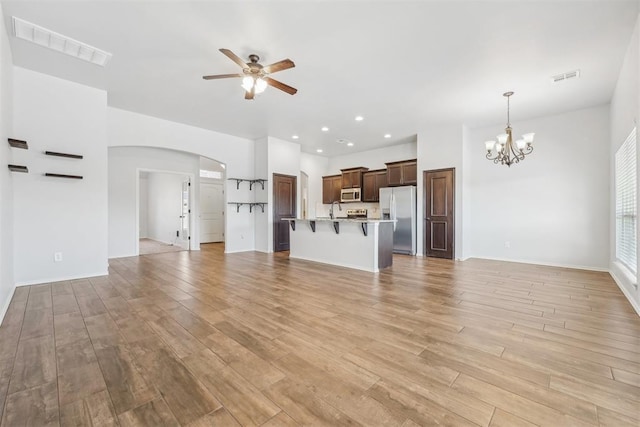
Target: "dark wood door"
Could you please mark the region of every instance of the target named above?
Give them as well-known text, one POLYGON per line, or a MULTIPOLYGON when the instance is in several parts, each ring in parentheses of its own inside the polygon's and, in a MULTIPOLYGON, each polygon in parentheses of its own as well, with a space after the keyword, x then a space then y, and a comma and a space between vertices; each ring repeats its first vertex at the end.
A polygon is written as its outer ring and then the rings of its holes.
POLYGON ((273 223, 274 230, 273 237, 274 251, 276 252, 289 250, 289 222, 280 220, 283 218, 296 218, 296 208, 297 178, 293 176, 273 174, 273 223))
POLYGON ((428 171, 424 171, 424 190, 425 210, 424 226, 425 234, 425 256, 452 259, 454 255, 454 232, 455 168, 428 171))

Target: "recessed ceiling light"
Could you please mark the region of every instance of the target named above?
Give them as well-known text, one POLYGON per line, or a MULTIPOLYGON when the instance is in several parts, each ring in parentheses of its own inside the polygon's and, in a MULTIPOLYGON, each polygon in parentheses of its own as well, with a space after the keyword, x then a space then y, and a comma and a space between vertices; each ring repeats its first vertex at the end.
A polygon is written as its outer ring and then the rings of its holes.
POLYGON ((347 146, 351 147, 355 145, 354 144, 353 142, 349 142, 348 144, 347 142, 347 146))
POLYGON ((384 138, 391 138, 391 134, 386 134, 385 133, 384 138))
POLYGON ((299 136, 298 135, 292 135, 292 139, 297 139, 295 140, 299 139, 299 136))
POLYGON ((329 128, 325 126, 320 129, 324 132, 330 131, 329 130, 329 128))
POLYGON ((363 116, 356 116, 355 119, 357 121, 362 121, 364 119, 363 116))
POLYGON ((321 153, 324 151, 321 149, 317 149, 316 151, 317 153, 321 153))
POLYGON ((39 45, 74 57, 100 66, 105 66, 112 54, 84 43, 21 19, 16 17, 12 17, 13 25, 13 30, 15 37, 34 43, 39 45))

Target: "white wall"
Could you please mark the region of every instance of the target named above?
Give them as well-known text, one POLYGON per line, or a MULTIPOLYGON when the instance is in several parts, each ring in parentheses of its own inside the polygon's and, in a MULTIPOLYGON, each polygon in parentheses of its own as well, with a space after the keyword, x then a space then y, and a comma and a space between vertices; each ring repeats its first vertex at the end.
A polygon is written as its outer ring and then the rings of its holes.
MULTIPOLYGON (((149 238, 158 241, 170 244, 176 241, 177 237, 177 230, 182 235, 182 227, 180 217, 182 213, 182 182, 189 178, 183 175, 170 173, 150 172, 148 178, 148 224, 149 238)), ((195 241, 195 236, 200 234, 193 232, 195 241)))
MULTIPOLYGON (((632 285, 637 282, 637 278, 631 276, 627 269, 617 262, 615 252, 616 221, 615 214, 615 154, 635 125, 637 128, 640 123, 639 117, 640 107, 640 67, 639 63, 640 51, 640 14, 632 38, 630 42, 612 99, 610 109, 611 123, 610 146, 611 150, 610 161, 610 197, 609 201, 610 223, 610 243, 609 264, 612 275, 636 310, 640 315, 640 292, 632 285)), ((639 194, 636 200, 640 200, 640 185, 638 185, 639 194)), ((637 240, 640 241, 640 233, 637 240)), ((640 257, 640 250, 637 255, 640 257)), ((640 258, 638 263, 640 267, 640 258)))
POLYGON ((148 234, 148 185, 149 182, 148 177, 148 172, 140 172, 139 187, 139 200, 138 204, 139 212, 139 238, 145 238, 149 237, 148 234))
POLYGON ((477 141, 472 141, 469 127, 465 125, 462 130, 463 134, 462 171, 462 176, 458 178, 458 185, 462 192, 461 202, 457 216, 460 215, 462 220, 462 225, 460 240, 457 241, 462 244, 459 247, 458 257, 463 260, 470 258, 471 238, 471 234, 469 231, 471 227, 471 220, 473 213, 470 188, 471 188, 471 174, 469 173, 471 160, 478 155, 477 141))
POLYGON ((509 168, 486 160, 484 142, 501 132, 504 125, 499 124, 477 129, 470 129, 466 143, 470 148, 469 171, 470 195, 472 217, 470 223, 470 254, 475 257, 488 258, 581 268, 607 270, 609 255, 609 109, 607 105, 536 119, 512 122, 516 135, 535 131, 534 152, 522 162, 509 168), (510 248, 505 247, 505 242, 509 242, 510 248))
MULTIPOLYGON (((268 180, 264 189, 259 185, 254 186, 253 192, 248 200, 264 202, 268 202, 272 186, 272 176, 269 175, 268 168, 268 147, 269 143, 267 138, 263 138, 255 141, 254 149, 255 151, 255 162, 253 179, 264 179, 268 180)), ((269 239, 269 215, 266 210, 272 211, 272 205, 268 204, 265 208, 264 214, 259 208, 254 214, 255 236, 255 250, 262 252, 271 252, 270 248, 274 247, 269 239)), ((241 208, 248 212, 248 207, 245 206, 241 208)), ((247 182, 242 184, 248 186, 247 182)))
POLYGON ((391 162, 412 159, 416 158, 417 152, 417 142, 412 142, 403 144, 377 149, 358 152, 351 154, 333 157, 329 159, 326 173, 323 175, 331 175, 338 174, 344 169, 354 167, 366 167, 372 170, 386 168, 385 162, 391 162))
POLYGON ((308 216, 311 218, 318 216, 316 209, 317 204, 322 202, 322 176, 327 175, 329 159, 325 157, 318 156, 306 153, 300 153, 300 169, 307 174, 309 178, 308 185, 308 216))
POLYGON ((0 7, 0 141, 4 142, 0 146, 0 323, 1 323, 14 290, 13 253, 13 205, 12 174, 5 165, 11 163, 12 151, 6 143, 8 137, 15 137, 13 133, 12 113, 13 93, 13 73, 12 58, 2 11, 0 7))
POLYGON ((138 219, 136 189, 138 185, 138 178, 139 170, 173 172, 195 176, 191 186, 192 214, 192 249, 199 250, 199 224, 194 218, 198 218, 199 206, 199 180, 198 175, 200 159, 197 155, 159 148, 145 147, 110 147, 108 151, 109 189, 109 258, 132 256, 137 255, 138 236, 136 226, 138 219))
MULTIPOLYGON (((133 146, 156 147, 185 151, 213 159, 226 164, 226 178, 238 177, 242 178, 253 177, 254 169, 254 142, 250 140, 131 112, 114 108, 107 108, 108 143, 109 147, 124 146, 133 146)), ((246 208, 237 213, 227 204, 225 228, 225 253, 254 250, 254 214, 250 214, 246 208)), ((237 191, 235 181, 226 181, 227 201, 244 200, 251 196, 246 182, 237 191)))
POLYGON ((14 257, 15 279, 18 284, 28 284, 107 274, 107 167, 106 92, 21 68, 14 67, 14 136, 28 141, 29 149, 14 153, 15 161, 29 166, 29 173, 14 178, 14 257), (84 155, 82 161, 43 155, 46 150, 84 155), (44 177, 45 172, 82 175, 85 179, 79 180, 44 177), (54 252, 62 252, 63 262, 54 262, 54 252))
MULTIPOLYGON (((286 141, 271 137, 268 137, 268 151, 267 155, 268 161, 268 183, 265 187, 266 194, 268 202, 268 213, 266 208, 264 213, 267 214, 267 242, 268 252, 273 252, 273 174, 291 175, 296 177, 297 193, 297 198, 296 217, 300 212, 300 206, 301 196, 299 190, 301 153, 299 144, 286 141)), ((262 215, 260 212, 255 215, 262 215)))
POLYGON ((464 176, 463 163, 463 127, 458 125, 437 126, 422 129, 418 134, 417 153, 418 164, 417 199, 417 255, 424 255, 424 186, 423 171, 447 168, 455 168, 455 194, 454 211, 455 233, 454 256, 459 259, 463 257, 463 216, 467 207, 462 205, 464 189, 462 185, 464 176))

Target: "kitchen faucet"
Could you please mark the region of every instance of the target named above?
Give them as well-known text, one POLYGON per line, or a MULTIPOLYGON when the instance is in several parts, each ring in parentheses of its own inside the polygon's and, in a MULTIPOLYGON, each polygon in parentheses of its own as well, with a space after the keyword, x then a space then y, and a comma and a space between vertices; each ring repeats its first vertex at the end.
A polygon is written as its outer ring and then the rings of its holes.
POLYGON ((330 208, 329 215, 331 219, 334 219, 334 212, 333 207, 334 209, 334 204, 336 204, 337 203, 339 211, 343 211, 342 210, 340 203, 341 202, 335 201, 333 201, 330 208))

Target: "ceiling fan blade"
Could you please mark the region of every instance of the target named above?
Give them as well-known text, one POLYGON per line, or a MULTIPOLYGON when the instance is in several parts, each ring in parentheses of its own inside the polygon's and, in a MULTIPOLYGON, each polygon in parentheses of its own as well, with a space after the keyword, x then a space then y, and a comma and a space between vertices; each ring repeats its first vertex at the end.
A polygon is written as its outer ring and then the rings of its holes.
POLYGON ((229 58, 236 63, 242 68, 244 69, 248 67, 247 63, 245 62, 239 57, 234 53, 228 49, 221 48, 220 51, 229 58))
POLYGON ((211 75, 203 76, 203 79, 207 80, 218 79, 228 78, 243 77, 243 74, 238 74, 227 74, 215 75, 211 75))
POLYGON ((254 91, 253 89, 249 91, 246 91, 245 94, 245 99, 249 100, 253 100, 254 98, 254 91))
POLYGON ((297 93, 297 89, 287 85, 281 82, 276 80, 269 77, 264 77, 263 79, 265 80, 267 84, 273 87, 281 90, 291 95, 293 95, 297 93))
POLYGON ((266 66, 264 66, 262 70, 266 73, 273 73, 291 68, 295 67, 295 63, 289 59, 285 59, 266 66))

